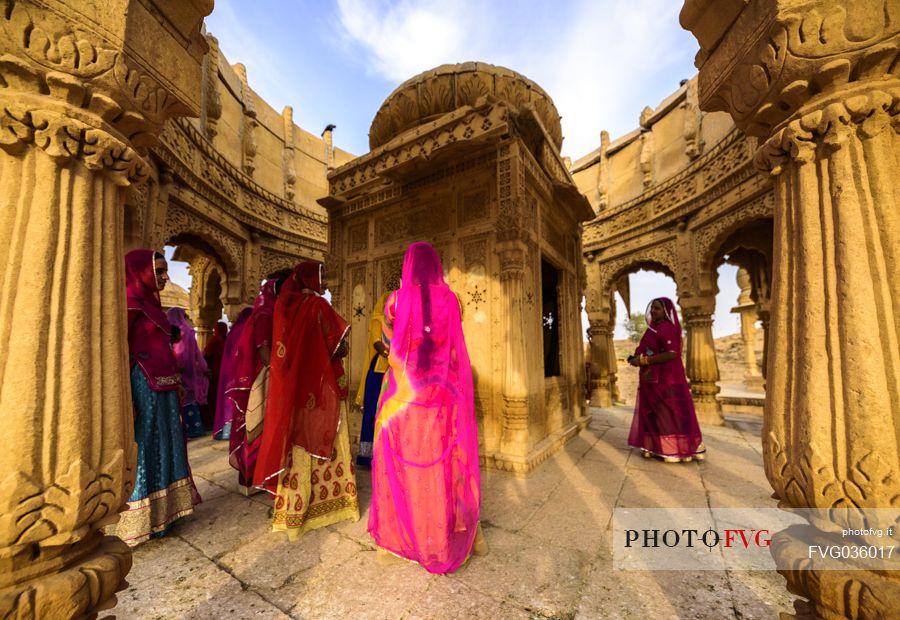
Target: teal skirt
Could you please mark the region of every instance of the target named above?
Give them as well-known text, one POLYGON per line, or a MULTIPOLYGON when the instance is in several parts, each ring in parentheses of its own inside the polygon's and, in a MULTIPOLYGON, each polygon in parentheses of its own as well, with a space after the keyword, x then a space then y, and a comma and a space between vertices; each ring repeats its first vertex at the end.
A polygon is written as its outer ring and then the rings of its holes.
POLYGON ((135 440, 137 444, 136 478, 133 492, 114 532, 129 545, 135 545, 152 537, 162 536, 175 520, 193 511, 195 493, 188 463, 184 431, 181 418, 177 391, 153 391, 139 366, 135 365, 131 372, 132 397, 134 408, 135 440))

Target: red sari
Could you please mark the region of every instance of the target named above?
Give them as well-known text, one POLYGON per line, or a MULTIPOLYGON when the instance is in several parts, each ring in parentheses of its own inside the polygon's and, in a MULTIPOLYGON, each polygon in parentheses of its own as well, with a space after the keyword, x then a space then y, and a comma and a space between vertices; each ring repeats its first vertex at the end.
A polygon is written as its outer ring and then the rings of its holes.
POLYGON ((704 452, 702 438, 682 360, 682 338, 680 325, 674 303, 667 298, 661 298, 668 317, 652 324, 648 318, 648 326, 634 354, 651 356, 666 352, 675 352, 675 358, 667 362, 641 367, 639 384, 634 416, 628 442, 629 446, 642 449, 656 456, 664 457, 685 458, 704 452))
POLYGON ((270 381, 265 424, 259 456, 252 481, 273 491, 278 481, 274 478, 284 467, 285 459, 293 445, 300 446, 314 457, 328 459, 332 457, 341 411, 341 401, 347 397, 348 383, 341 359, 334 355, 349 330, 349 325, 321 296, 321 264, 305 261, 299 265, 285 283, 275 305, 273 328, 273 346, 270 369, 270 381))
POLYGON ((282 288, 275 307, 273 341, 266 415, 259 456, 253 475, 255 484, 275 493, 272 525, 273 531, 285 531, 291 541, 308 531, 342 521, 359 519, 358 499, 343 400, 347 397, 347 380, 341 360, 336 354, 349 329, 348 325, 320 295, 322 291, 321 264, 307 262, 300 264, 282 288))

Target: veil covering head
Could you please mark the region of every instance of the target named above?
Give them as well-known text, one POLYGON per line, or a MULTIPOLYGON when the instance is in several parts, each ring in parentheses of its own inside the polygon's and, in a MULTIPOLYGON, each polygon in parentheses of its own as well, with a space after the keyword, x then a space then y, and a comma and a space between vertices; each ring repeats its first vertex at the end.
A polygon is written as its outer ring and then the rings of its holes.
POLYGON ((323 284, 323 276, 324 268, 323 264, 315 261, 305 261, 296 266, 289 280, 294 282, 298 290, 307 289, 311 290, 320 295, 324 293, 323 284))
POLYGON ((401 279, 401 285, 396 294, 397 299, 391 353, 416 374, 430 371, 443 372, 435 355, 442 348, 447 346, 450 329, 448 322, 454 308, 459 316, 458 298, 444 281, 442 264, 439 256, 432 246, 422 241, 409 246, 404 257, 401 279))
POLYGON ((672 300, 666 297, 660 297, 652 300, 648 304, 645 313, 646 322, 649 329, 656 331, 654 322, 651 317, 651 307, 654 302, 660 302, 663 306, 665 315, 665 319, 674 325, 680 333, 681 328, 677 310, 672 300))
POLYGON ((138 364, 148 381, 153 391, 167 391, 176 390, 180 382, 175 356, 170 343, 171 333, 171 326, 161 304, 155 267, 156 251, 148 249, 135 249, 125 255, 126 289, 128 316, 128 337, 130 365, 138 364))
POLYGON ((136 249, 127 253, 125 257, 127 302, 128 310, 138 310, 142 312, 161 330, 169 336, 171 332, 169 323, 165 313, 162 308, 155 268, 156 251, 148 249, 136 249))

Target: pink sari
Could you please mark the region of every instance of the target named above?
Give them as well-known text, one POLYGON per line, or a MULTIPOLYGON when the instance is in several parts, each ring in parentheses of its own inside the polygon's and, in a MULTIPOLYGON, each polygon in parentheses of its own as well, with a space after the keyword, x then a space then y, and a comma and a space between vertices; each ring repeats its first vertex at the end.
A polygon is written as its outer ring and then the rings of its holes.
POLYGON ((216 407, 213 428, 213 434, 216 439, 229 439, 229 435, 225 433, 230 427, 234 414, 234 405, 233 401, 225 397, 225 389, 229 382, 236 376, 238 364, 238 346, 244 326, 252 311, 252 308, 244 308, 239 314, 231 329, 226 337, 220 370, 215 399, 216 407))
POLYGON ((654 355, 665 352, 673 352, 677 355, 672 361, 640 367, 640 378, 634 416, 628 442, 629 446, 642 449, 656 456, 684 458, 702 453, 702 438, 682 360, 682 341, 681 328, 674 304, 669 298, 660 298, 666 311, 667 318, 655 323, 650 322, 648 309, 648 327, 633 355, 654 355))
POLYGON ((432 247, 424 242, 411 245, 404 258, 401 288, 390 296, 385 308, 386 340, 390 340, 389 366, 376 419, 372 467, 373 496, 367 529, 380 547, 420 564, 431 573, 449 573, 461 566, 471 552, 480 516, 480 476, 472 374, 462 329, 458 298, 444 281, 441 261, 432 247))

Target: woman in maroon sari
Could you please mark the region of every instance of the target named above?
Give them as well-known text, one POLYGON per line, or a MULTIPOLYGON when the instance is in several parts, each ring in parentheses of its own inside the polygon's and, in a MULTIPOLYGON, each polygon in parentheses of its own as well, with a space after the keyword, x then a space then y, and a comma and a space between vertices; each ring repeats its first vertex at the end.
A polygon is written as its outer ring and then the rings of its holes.
POLYGON ((211 387, 208 394, 207 405, 201 409, 201 415, 204 426, 208 431, 213 429, 217 402, 216 397, 217 396, 215 387, 218 383, 228 328, 226 323, 219 321, 215 326, 213 334, 204 347, 203 354, 210 372, 209 383, 211 387))
POLYGON ((647 310, 647 329, 633 355, 628 358, 629 363, 640 368, 640 378, 634 416, 628 442, 631 447, 640 449, 644 457, 656 456, 667 462, 685 462, 704 459, 705 450, 682 360, 682 332, 674 303, 669 298, 657 298, 650 303, 647 310))
POLYGON ((269 279, 261 286, 251 314, 240 335, 236 351, 236 368, 225 384, 225 396, 233 411, 230 444, 230 464, 239 472, 239 482, 245 493, 249 494, 263 431, 267 396, 273 320, 276 300, 277 280, 269 279))
POLYGON ((292 541, 307 531, 348 519, 359 520, 358 501, 348 433, 345 406, 348 390, 348 381, 341 359, 348 352, 345 340, 350 325, 321 296, 325 288, 322 264, 310 261, 299 264, 282 287, 275 306, 270 380, 265 422, 259 455, 253 476, 253 483, 275 494, 273 531, 286 531, 292 541))
MULTIPOLYGON (((252 312, 252 308, 243 308, 239 314, 226 338, 219 375, 219 379, 215 389, 215 398, 216 406, 213 430, 213 439, 229 441, 234 413, 233 402, 224 396, 227 384, 235 378, 240 363, 238 346, 243 329, 252 312)), ((211 385, 210 390, 215 388, 211 385)))

